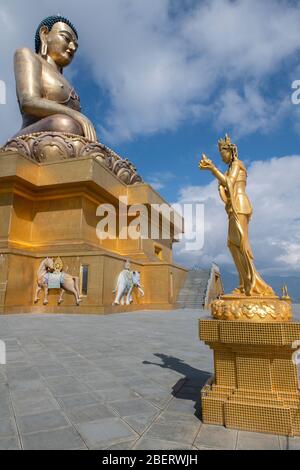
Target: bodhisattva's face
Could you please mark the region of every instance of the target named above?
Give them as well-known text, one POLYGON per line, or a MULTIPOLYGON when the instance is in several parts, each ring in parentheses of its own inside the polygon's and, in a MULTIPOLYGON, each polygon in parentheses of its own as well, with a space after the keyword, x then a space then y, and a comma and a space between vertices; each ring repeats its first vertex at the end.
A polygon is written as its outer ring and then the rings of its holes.
POLYGON ((221 156, 222 159, 224 163, 228 165, 231 162, 232 158, 231 150, 227 148, 222 148, 220 152, 221 156))
MULTIPOLYGON (((50 32, 47 32, 43 37, 45 38, 47 45, 47 53, 54 61, 59 67, 64 67, 70 64, 78 47, 78 44, 76 36, 73 30, 66 24, 62 22, 55 23, 50 32)), ((41 32, 42 36, 44 34, 41 32)))

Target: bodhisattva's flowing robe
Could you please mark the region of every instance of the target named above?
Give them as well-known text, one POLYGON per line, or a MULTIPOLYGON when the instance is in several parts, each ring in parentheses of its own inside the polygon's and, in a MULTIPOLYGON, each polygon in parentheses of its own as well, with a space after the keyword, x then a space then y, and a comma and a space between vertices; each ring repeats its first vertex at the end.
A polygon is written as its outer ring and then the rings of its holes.
POLYGON ((247 172, 242 161, 235 159, 231 164, 222 179, 222 183, 219 183, 219 190, 221 198, 225 204, 225 208, 228 215, 229 222, 228 231, 228 245, 239 274, 240 280, 240 286, 232 293, 251 295, 274 296, 274 292, 271 287, 267 285, 256 270, 248 235, 248 227, 252 212, 252 207, 250 202, 246 193, 246 188, 247 172))

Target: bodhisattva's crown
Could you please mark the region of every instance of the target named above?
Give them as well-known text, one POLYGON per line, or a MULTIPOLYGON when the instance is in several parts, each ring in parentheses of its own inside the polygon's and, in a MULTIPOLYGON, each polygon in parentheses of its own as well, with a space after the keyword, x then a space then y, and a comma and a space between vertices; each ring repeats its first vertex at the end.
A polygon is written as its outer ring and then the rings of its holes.
POLYGON ((227 133, 226 135, 225 133, 225 139, 219 139, 218 144, 219 150, 226 148, 231 148, 235 145, 231 143, 231 140, 227 133))

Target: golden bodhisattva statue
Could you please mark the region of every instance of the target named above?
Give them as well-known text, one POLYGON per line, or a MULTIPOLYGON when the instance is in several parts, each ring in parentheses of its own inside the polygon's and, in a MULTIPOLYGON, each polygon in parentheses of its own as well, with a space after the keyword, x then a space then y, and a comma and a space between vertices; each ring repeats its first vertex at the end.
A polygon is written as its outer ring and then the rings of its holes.
POLYGON ((278 300, 273 290, 261 277, 255 268, 253 255, 249 241, 248 228, 252 213, 252 207, 246 192, 247 171, 243 163, 238 157, 237 146, 231 142, 230 136, 226 135, 224 139, 219 140, 218 145, 223 162, 228 165, 227 171, 223 174, 204 153, 198 167, 203 170, 209 170, 218 181, 220 197, 224 203, 228 218, 228 245, 239 275, 239 285, 230 295, 224 296, 219 300, 212 303, 212 313, 218 318, 222 317, 230 319, 245 318, 249 319, 258 317, 262 319, 289 318, 291 314, 289 304, 278 300), (270 298, 270 302, 265 301, 270 298))

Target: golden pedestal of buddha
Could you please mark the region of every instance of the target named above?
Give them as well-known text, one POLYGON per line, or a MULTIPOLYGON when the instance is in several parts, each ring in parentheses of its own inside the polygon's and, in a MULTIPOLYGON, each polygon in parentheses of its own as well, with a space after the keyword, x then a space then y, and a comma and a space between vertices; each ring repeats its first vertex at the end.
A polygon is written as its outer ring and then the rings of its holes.
POLYGON ((231 294, 222 296, 211 304, 212 319, 199 320, 199 337, 213 350, 215 375, 201 391, 202 417, 204 423, 222 425, 230 428, 285 435, 300 435, 300 399, 297 364, 297 349, 300 345, 300 323, 292 322, 292 310, 291 301, 285 287, 282 298, 277 297, 256 270, 248 236, 248 225, 253 210, 245 191, 247 173, 243 164, 238 158, 236 147, 227 135, 224 140, 219 141, 219 148, 223 161, 229 165, 225 174, 221 173, 204 154, 199 165, 201 169, 209 169, 219 181, 219 191, 228 215, 228 244, 239 275, 240 284, 231 294))
POLYGON ((186 270, 172 262, 172 239, 122 239, 118 238, 102 240, 97 237, 97 225, 100 219, 97 215, 97 206, 108 202, 119 213, 119 197, 127 198, 128 205, 137 204, 145 205, 149 210, 151 204, 164 204, 162 198, 147 184, 140 181, 130 185, 130 180, 139 178, 128 163, 106 148, 86 143, 80 156, 70 157, 67 152, 73 152, 72 143, 73 137, 59 135, 58 142, 53 135, 49 144, 48 135, 29 136, 35 143, 44 139, 45 144, 39 155, 42 161, 34 160, 31 153, 27 155, 23 145, 26 140, 10 141, 0 154, 0 313, 58 312, 75 313, 106 313, 126 310, 175 308, 177 296, 186 276, 186 270), (72 296, 66 295, 62 306, 57 303, 58 293, 55 289, 49 291, 49 303, 44 306, 42 301, 34 303, 38 268, 44 258, 58 256, 62 258, 65 270, 72 275, 80 278, 80 293, 83 301, 77 307, 72 296), (145 292, 144 298, 134 292, 134 302, 128 306, 112 306, 114 296, 113 292, 118 274, 122 271, 125 259, 130 259, 132 270, 139 271, 145 292), (84 271, 86 277, 84 286, 84 271))
MULTIPOLYGON (((116 237, 103 239, 97 236, 97 229, 100 218, 97 212, 98 207, 106 204, 113 208, 118 216, 120 212, 120 200, 127 201, 128 206, 140 204, 149 210, 149 226, 153 222, 150 209, 152 204, 167 204, 148 184, 143 182, 133 165, 99 142, 93 124, 81 111, 79 96, 63 74, 63 69, 72 61, 78 46, 78 35, 74 26, 63 16, 51 16, 42 21, 37 29, 35 40, 35 52, 25 48, 17 49, 15 56, 15 75, 18 100, 23 120, 21 129, 0 150, 0 313, 56 312, 71 313, 104 313, 143 309, 169 309, 175 307, 177 296, 188 270, 174 264, 172 258, 172 245, 176 237, 173 225, 168 239, 161 235, 163 218, 160 214, 157 220, 159 236, 155 239, 139 237, 134 238, 120 236, 117 217, 116 237), (112 305, 115 295, 116 280, 128 258, 131 262, 131 269, 139 273, 144 290, 144 296, 138 295, 138 289, 134 290, 131 304, 124 306, 112 305), (63 264, 62 272, 58 271, 56 278, 61 280, 62 288, 73 294, 58 298, 57 288, 50 289, 49 277, 55 272, 53 260, 59 256, 63 264), (39 299, 37 293, 41 287, 46 289, 45 299, 39 299)), ((132 221, 132 215, 125 218, 125 225, 132 221)))

